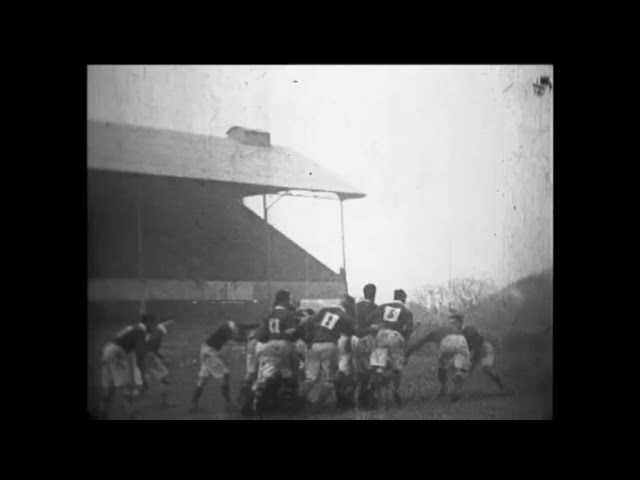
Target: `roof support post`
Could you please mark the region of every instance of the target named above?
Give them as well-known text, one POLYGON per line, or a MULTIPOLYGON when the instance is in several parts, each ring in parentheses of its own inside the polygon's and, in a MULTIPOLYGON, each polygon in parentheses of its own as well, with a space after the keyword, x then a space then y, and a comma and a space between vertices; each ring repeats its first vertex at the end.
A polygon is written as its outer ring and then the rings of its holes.
POLYGON ((270 271, 271 261, 271 233, 269 228, 268 219, 268 212, 266 194, 263 194, 263 212, 265 225, 266 247, 266 275, 267 283, 268 301, 271 301, 272 296, 271 285, 271 275, 270 271))
POLYGON ((142 215, 141 204, 141 184, 139 181, 136 191, 136 218, 137 236, 138 278, 141 290, 142 290, 139 307, 139 314, 141 315, 146 313, 146 286, 144 280, 144 270, 143 266, 144 262, 143 251, 142 215))
POLYGON ((347 279, 346 270, 346 255, 345 244, 344 221, 343 200, 340 196, 340 206, 341 228, 342 254, 342 265, 343 279, 348 293, 347 279))

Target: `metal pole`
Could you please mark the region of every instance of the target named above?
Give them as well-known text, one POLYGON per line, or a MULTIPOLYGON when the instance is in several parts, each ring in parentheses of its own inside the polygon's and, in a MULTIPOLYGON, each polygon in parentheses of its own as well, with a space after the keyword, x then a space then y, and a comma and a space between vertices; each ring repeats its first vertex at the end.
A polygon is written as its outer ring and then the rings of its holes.
POLYGON ((266 194, 263 194, 263 210, 265 226, 265 231, 267 247, 266 260, 266 275, 267 279, 268 301, 271 301, 272 296, 271 287, 270 269, 271 259, 271 238, 269 226, 268 221, 268 212, 267 205, 266 194))
MULTIPOLYGON (((358 356, 359 352, 357 346, 355 350, 351 352, 354 371, 354 375, 356 383, 354 394, 355 406, 355 415, 357 420, 359 413, 359 404, 360 388, 358 378, 359 373, 358 368, 359 358, 358 356)), ((340 200, 341 233, 342 251, 342 259, 343 277, 346 289, 348 294, 348 289, 346 271, 346 251, 345 246, 344 223, 344 217, 343 200, 341 197, 340 200)), ((352 341, 350 337, 348 341, 352 341)), ((356 312, 356 318, 357 316, 357 310, 356 312)))
POLYGON ((341 225, 341 230, 342 252, 342 262, 344 282, 347 289, 348 294, 347 278, 346 273, 346 253, 345 246, 344 223, 343 199, 340 198, 340 203, 341 225))
POLYGON ((136 195, 136 213, 137 235, 138 263, 138 278, 142 293, 139 308, 139 313, 142 314, 146 313, 146 288, 144 280, 144 272, 143 265, 144 261, 143 254, 143 245, 142 222, 142 215, 140 201, 141 194, 140 189, 140 184, 138 184, 136 195))
POLYGON ((451 233, 449 235, 449 272, 448 291, 448 295, 449 299, 448 299, 450 314, 452 305, 453 305, 455 309, 456 305, 453 299, 452 289, 451 266, 451 254, 452 250, 451 233))

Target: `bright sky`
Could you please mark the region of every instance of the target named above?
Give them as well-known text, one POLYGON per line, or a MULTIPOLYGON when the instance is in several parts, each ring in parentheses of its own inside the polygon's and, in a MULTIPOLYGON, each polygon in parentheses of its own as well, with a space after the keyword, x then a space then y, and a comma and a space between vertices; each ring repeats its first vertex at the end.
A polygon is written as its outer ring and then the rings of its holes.
MULTIPOLYGON (((553 90, 540 97, 533 94, 532 83, 538 75, 553 75, 552 66, 174 66, 89 67, 88 118, 224 136, 229 127, 237 125, 270 131, 272 143, 292 148, 340 175, 368 197, 345 202, 346 251, 349 291, 359 297, 364 283, 377 283, 381 301, 389 298, 394 288, 403 288, 410 293, 421 285, 446 282, 451 277, 486 274, 500 284, 552 267, 552 124, 553 90)), ((331 201, 284 198, 269 212, 274 225, 337 272, 342 261, 339 203, 331 201)))

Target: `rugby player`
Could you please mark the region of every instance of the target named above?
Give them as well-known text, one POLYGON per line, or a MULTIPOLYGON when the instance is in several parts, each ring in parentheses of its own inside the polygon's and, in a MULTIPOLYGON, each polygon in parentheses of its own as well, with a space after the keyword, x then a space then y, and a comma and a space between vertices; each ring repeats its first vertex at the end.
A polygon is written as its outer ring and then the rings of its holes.
POLYGON ((350 342, 350 337, 356 333, 354 313, 354 299, 345 294, 339 307, 327 307, 320 309, 316 316, 304 323, 294 331, 292 338, 305 338, 310 345, 307 352, 305 370, 305 380, 300 390, 301 397, 306 398, 319 386, 315 401, 311 402, 317 407, 321 407, 334 390, 338 401, 338 404, 341 400, 338 393, 339 389, 337 374, 339 370, 340 359, 340 350, 338 345, 342 338, 347 338, 346 343, 350 342))
MULTIPOLYGON (((146 340, 145 368, 144 373, 146 381, 144 385, 148 385, 149 379, 154 378, 160 383, 161 405, 162 409, 177 406, 168 401, 169 387, 169 371, 160 350, 164 337, 167 333, 167 326, 174 321, 170 320, 158 324, 152 327, 147 335, 146 340)), ((136 371, 139 377, 141 370, 137 369, 136 371)), ((140 378, 136 383, 142 383, 140 378)))
POLYGON ((199 411, 199 400, 203 392, 204 387, 208 380, 212 377, 219 381, 225 404, 225 410, 230 410, 233 406, 230 396, 230 386, 229 371, 226 360, 222 356, 222 349, 228 342, 233 341, 241 342, 246 340, 246 330, 252 326, 246 325, 239 325, 227 315, 223 315, 224 323, 205 339, 200 351, 200 358, 201 366, 198 375, 196 386, 193 393, 190 412, 195 413, 199 411))
POLYGON ((257 375, 252 388, 253 394, 253 412, 256 417, 260 417, 264 406, 263 398, 270 380, 277 375, 281 376, 284 396, 291 402, 296 397, 297 385, 298 359, 291 334, 297 328, 300 323, 295 314, 295 308, 291 300, 291 293, 285 290, 281 290, 276 293, 274 307, 270 314, 264 321, 256 336, 255 360, 257 364, 257 375))
MULTIPOLYGON (((369 385, 370 375, 370 365, 369 360, 375 344, 375 335, 371 334, 357 339, 354 346, 355 354, 355 365, 357 388, 358 403, 361 403, 365 407, 369 405, 370 395, 369 385)), ((358 329, 369 328, 369 317, 378 307, 375 302, 377 288, 374 284, 368 284, 363 287, 364 298, 356 304, 356 323, 358 329)))
POLYGON ((411 354, 427 343, 433 342, 439 345, 438 378, 441 386, 438 398, 446 396, 448 391, 447 387, 448 373, 452 375, 455 389, 451 399, 454 401, 459 400, 464 380, 471 366, 469 346, 465 337, 462 331, 463 315, 457 312, 453 312, 449 317, 453 322, 449 325, 441 327, 431 332, 407 349, 406 353, 405 364, 407 363, 411 354))
POLYGON ((390 366, 392 371, 393 387, 393 399, 399 406, 402 402, 399 392, 405 360, 405 345, 414 329, 413 313, 405 305, 407 296, 404 290, 399 289, 394 291, 394 300, 378 307, 369 317, 370 323, 378 326, 379 330, 375 338, 375 345, 370 357, 370 369, 374 371, 379 379, 390 366))
POLYGON ((474 326, 464 326, 463 333, 467 341, 470 350, 471 358, 471 366, 469 372, 470 377, 476 367, 481 366, 484 373, 488 377, 496 384, 501 391, 505 391, 505 387, 500 377, 494 368, 494 352, 493 347, 490 342, 486 341, 474 326))
MULTIPOLYGON (((146 341, 147 332, 155 325, 156 319, 151 315, 145 314, 140 317, 140 321, 135 325, 131 325, 118 332, 112 340, 106 343, 103 349, 101 363, 101 371, 103 394, 100 404, 100 418, 108 418, 108 413, 117 390, 121 391, 123 396, 128 418, 133 419, 138 418, 134 406, 134 402, 139 392, 136 383, 136 371, 139 367, 143 372, 145 367, 146 341)), ((146 380, 143 376, 140 380, 142 388, 146 390, 146 380)))

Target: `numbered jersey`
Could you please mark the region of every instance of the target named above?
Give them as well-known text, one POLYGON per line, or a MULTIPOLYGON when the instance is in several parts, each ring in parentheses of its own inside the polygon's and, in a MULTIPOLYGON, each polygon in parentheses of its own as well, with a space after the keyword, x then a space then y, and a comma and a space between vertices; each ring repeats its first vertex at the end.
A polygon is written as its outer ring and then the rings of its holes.
POLYGON ((355 332, 355 320, 342 309, 338 307, 322 308, 313 320, 314 324, 312 339, 313 343, 332 342, 337 344, 341 335, 353 335, 355 332))
POLYGON ((285 332, 290 329, 294 328, 300 323, 293 312, 281 306, 276 306, 265 320, 257 337, 258 341, 265 343, 271 340, 276 340, 285 339, 285 332))
POLYGON ((378 324, 383 328, 397 331, 407 337, 413 329, 413 313, 400 302, 390 302, 382 305, 376 309, 371 318, 372 322, 378 324))

